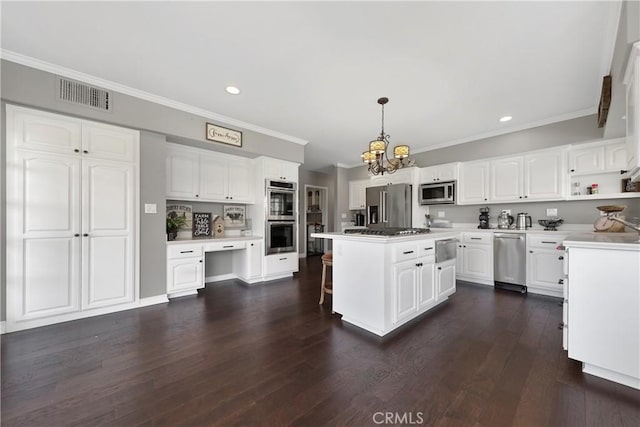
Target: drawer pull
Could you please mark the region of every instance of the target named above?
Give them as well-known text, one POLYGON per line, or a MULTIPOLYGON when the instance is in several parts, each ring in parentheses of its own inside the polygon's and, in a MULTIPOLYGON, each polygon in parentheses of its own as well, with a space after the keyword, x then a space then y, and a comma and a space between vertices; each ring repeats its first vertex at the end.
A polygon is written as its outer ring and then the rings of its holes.
POLYGON ((564 260, 564 258, 565 257, 562 256, 558 257, 558 260, 564 260))
POLYGON ((407 255, 405 254, 410 254, 414 252, 415 251, 404 251, 403 254, 404 254, 407 255))
POLYGON ((191 253, 195 252, 192 250, 188 250, 190 251, 181 251, 179 252, 184 254, 185 253, 191 253))
POLYGON ((428 251, 429 250, 433 250, 433 247, 428 247, 426 248, 423 249, 428 251))
POLYGON ((235 246, 233 245, 224 245, 223 248, 232 248, 235 246))
POLYGON ((289 258, 279 258, 279 260, 283 261, 281 260, 286 260, 289 258))
POLYGON ((469 238, 472 240, 482 240, 482 238, 474 237, 469 238))
POLYGON ((563 279, 559 279, 558 282, 558 284, 564 284, 564 280, 563 279))
POLYGON ((558 242, 548 241, 543 241, 540 243, 549 244, 555 244, 558 242))

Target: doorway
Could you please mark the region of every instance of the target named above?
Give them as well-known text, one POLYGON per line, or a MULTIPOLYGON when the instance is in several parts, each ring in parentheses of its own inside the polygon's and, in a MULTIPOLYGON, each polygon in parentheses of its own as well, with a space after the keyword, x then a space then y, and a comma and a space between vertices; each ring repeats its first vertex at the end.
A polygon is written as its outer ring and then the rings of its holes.
POLYGON ((321 255, 325 250, 325 239, 313 238, 311 234, 317 232, 323 232, 327 231, 328 210, 328 188, 319 186, 309 185, 304 185, 305 229, 303 247, 305 251, 305 256, 321 255))

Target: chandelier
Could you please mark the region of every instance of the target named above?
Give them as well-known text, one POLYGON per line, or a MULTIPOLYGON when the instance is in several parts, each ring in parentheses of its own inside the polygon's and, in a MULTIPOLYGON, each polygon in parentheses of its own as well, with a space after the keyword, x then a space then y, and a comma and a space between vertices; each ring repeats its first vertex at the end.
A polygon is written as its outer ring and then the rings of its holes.
POLYGON ((389 101, 388 97, 378 98, 378 102, 382 107, 382 127, 380 135, 374 140, 369 143, 368 150, 362 153, 361 157, 364 163, 368 164, 368 171, 374 175, 384 175, 384 173, 390 174, 405 166, 409 166, 411 162, 409 158, 410 150, 408 145, 398 145, 393 148, 393 159, 389 159, 387 153, 387 149, 390 143, 389 141, 390 135, 384 133, 384 105, 389 101))

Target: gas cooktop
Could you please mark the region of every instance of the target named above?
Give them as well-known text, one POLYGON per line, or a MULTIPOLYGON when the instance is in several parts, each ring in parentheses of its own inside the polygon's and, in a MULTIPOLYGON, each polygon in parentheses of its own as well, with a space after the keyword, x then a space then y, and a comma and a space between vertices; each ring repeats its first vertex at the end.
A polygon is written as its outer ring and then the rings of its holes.
POLYGON ((385 228, 371 229, 346 229, 344 234, 378 235, 376 236, 401 236, 421 234, 429 233, 431 230, 424 228, 410 228, 390 227, 385 228))

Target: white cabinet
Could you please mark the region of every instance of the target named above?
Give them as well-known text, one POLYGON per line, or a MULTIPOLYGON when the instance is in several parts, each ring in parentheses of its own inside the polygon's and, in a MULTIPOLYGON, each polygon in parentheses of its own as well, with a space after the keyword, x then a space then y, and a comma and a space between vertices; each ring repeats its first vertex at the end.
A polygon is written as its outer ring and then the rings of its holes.
POLYGON ((192 293, 197 289, 204 287, 204 265, 202 256, 196 257, 174 259, 167 260, 167 293, 173 296, 177 296, 186 291, 192 293))
POLYGON ((455 293, 456 287, 456 260, 450 260, 445 262, 437 264, 435 274, 437 286, 437 299, 441 300, 455 293))
POLYGON ((490 185, 489 198, 491 202, 510 201, 517 200, 523 198, 523 170, 524 160, 522 156, 494 160, 490 162, 490 185))
POLYGON ((432 257, 431 259, 427 258, 423 258, 419 259, 418 263, 423 264, 419 267, 418 274, 418 310, 422 312, 423 310, 433 306, 438 298, 436 282, 435 265, 435 259, 432 257))
POLYGON ((234 251, 233 264, 233 269, 236 275, 242 280, 247 283, 253 283, 261 281, 262 271, 262 259, 263 255, 262 240, 258 239, 246 242, 246 251, 234 251))
POLYGON ((624 82, 626 86, 626 137, 625 141, 627 149, 627 169, 631 178, 634 182, 640 181, 640 87, 640 42, 635 42, 632 48, 624 78, 624 82))
POLYGON ((253 192, 253 164, 251 160, 235 156, 230 156, 203 150, 180 146, 175 144, 167 144, 167 197, 180 200, 193 200, 215 202, 222 202, 253 203, 254 199, 253 192))
POLYGON ((93 309, 115 307, 131 303, 137 298, 137 250, 136 235, 138 208, 138 137, 133 131, 114 127, 19 107, 7 106, 7 300, 7 330, 13 331, 90 316, 93 309))
POLYGON ((418 173, 418 168, 414 167, 409 167, 407 168, 400 169, 391 174, 377 175, 371 176, 370 179, 369 187, 376 186, 380 186, 390 184, 414 184, 415 178, 418 173))
POLYGON ((564 165, 565 154, 563 149, 553 149, 530 153, 524 156, 517 156, 492 160, 491 165, 489 202, 511 202, 529 200, 556 200, 564 197, 564 165))
POLYGON ((479 233, 467 232, 461 234, 461 239, 458 245, 457 276, 460 279, 484 284, 493 285, 493 235, 489 232, 479 233))
POLYGON ((556 249, 562 246, 562 242, 566 237, 566 235, 550 234, 539 235, 527 234, 526 282, 529 290, 534 292, 557 297, 562 297, 563 293, 563 262, 564 250, 556 249))
POLYGON ((417 294, 418 286, 418 264, 416 259, 399 263, 393 265, 393 284, 392 288, 393 300, 392 323, 396 323, 405 321, 414 316, 418 309, 418 298, 417 294))
POLYGON ((587 175, 605 173, 618 173, 627 168, 627 147, 624 139, 620 138, 618 139, 594 142, 571 146, 569 153, 569 172, 574 176, 587 175))
POLYGON ((292 272, 297 272, 299 269, 299 263, 298 252, 293 253, 288 253, 268 255, 264 257, 263 272, 265 279, 270 280, 283 277, 290 276, 292 272))
POLYGON ((366 208, 366 189, 370 184, 370 180, 353 180, 349 182, 349 210, 358 210, 366 208))
POLYGON ((587 243, 566 241, 568 261, 567 303, 565 305, 567 312, 565 326, 568 336, 566 341, 569 358, 582 362, 583 372, 623 384, 640 390, 640 321, 638 315, 640 311, 640 276, 638 272, 638 248, 631 245, 604 244, 599 248, 596 241, 587 243))
POLYGON ((420 168, 420 176, 419 183, 428 183, 442 181, 453 181, 458 179, 458 173, 460 162, 455 162, 457 163, 452 163, 439 165, 430 167, 420 168))
POLYGON ((265 158, 263 159, 264 163, 264 175, 265 179, 271 179, 288 181, 293 182, 298 182, 298 170, 299 164, 292 162, 271 158, 265 158))
POLYGON ((460 178, 458 182, 458 204, 464 204, 484 203, 488 201, 489 175, 489 161, 479 161, 477 162, 465 162, 460 165, 460 178))

